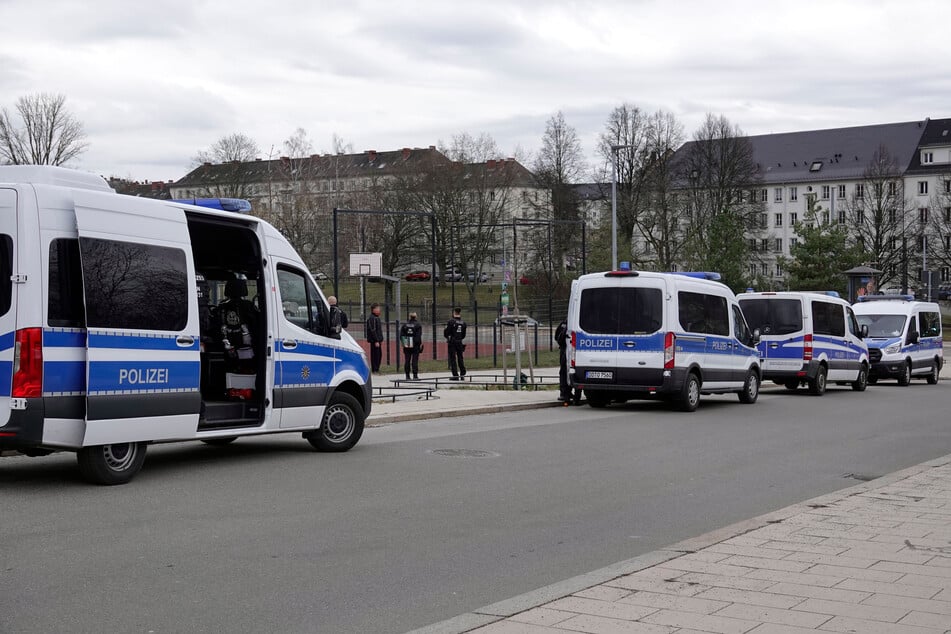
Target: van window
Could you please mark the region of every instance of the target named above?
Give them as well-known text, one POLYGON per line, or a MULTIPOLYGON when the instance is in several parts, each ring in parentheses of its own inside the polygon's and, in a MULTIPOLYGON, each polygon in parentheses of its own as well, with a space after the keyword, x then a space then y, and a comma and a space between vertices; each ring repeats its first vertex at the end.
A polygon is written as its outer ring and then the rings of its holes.
POLYGON ((300 327, 319 335, 327 335, 329 319, 328 310, 314 284, 303 272, 279 264, 278 269, 278 282, 284 317, 290 322, 300 327))
POLYGON ((656 288, 608 287, 584 289, 581 294, 579 324, 582 331, 595 334, 646 334, 656 332, 662 325, 663 304, 661 290, 656 288))
POLYGON ((48 325, 52 327, 81 328, 85 326, 85 311, 83 299, 83 284, 78 239, 55 239, 50 242, 49 260, 48 325))
POLYGON ((905 326, 906 317, 901 315, 878 315, 866 314, 856 316, 858 324, 868 326, 869 337, 874 338, 887 338, 901 336, 905 326))
POLYGON ((850 334, 861 339, 860 328, 857 322, 856 317, 852 309, 850 307, 846 309, 847 317, 847 323, 850 334))
POLYGON ((933 337, 941 335, 941 321, 940 314, 936 312, 921 312, 919 316, 920 320, 920 337, 933 337))
POLYGON ((188 315, 188 287, 186 257, 183 249, 91 238, 81 238, 80 242, 87 313, 87 322, 90 327, 170 331, 180 331, 186 327, 188 315))
POLYGON ((752 298, 739 300, 740 305, 748 324, 751 329, 759 329, 762 335, 785 335, 800 332, 803 328, 801 303, 799 299, 785 298, 752 298))
POLYGON ((845 325, 843 307, 842 305, 820 301, 812 301, 812 308, 813 330, 814 334, 845 337, 845 325))
POLYGON ((3 233, 0 237, 0 315, 6 314, 10 309, 12 301, 12 282, 11 277, 13 273, 13 244, 12 237, 3 233))
POLYGON ((726 298, 721 296, 682 291, 678 293, 679 313, 679 320, 681 325, 686 332, 730 336, 729 315, 726 298))
POLYGON ((755 343, 751 332, 740 308, 734 305, 732 310, 734 321, 734 335, 736 339, 745 345, 750 347, 754 347, 755 343))

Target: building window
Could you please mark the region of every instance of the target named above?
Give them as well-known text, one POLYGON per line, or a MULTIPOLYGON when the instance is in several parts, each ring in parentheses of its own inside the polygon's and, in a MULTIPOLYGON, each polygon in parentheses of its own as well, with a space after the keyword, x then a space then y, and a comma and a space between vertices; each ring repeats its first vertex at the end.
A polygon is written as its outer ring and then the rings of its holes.
POLYGON ((951 268, 947 267, 942 267, 940 271, 940 278, 942 282, 948 282, 951 278, 951 268))
POLYGON ((752 238, 751 238, 749 239, 748 240, 748 246, 750 251, 752 252, 756 252, 757 248, 756 250, 757 245, 756 240, 752 238))
POLYGON ((856 219, 857 223, 862 224, 866 223, 865 222, 865 211, 861 209, 859 209, 856 213, 856 219))
POLYGON ((888 213, 889 221, 889 222, 893 223, 897 222, 897 211, 894 209, 890 209, 888 213))
POLYGON ((888 194, 889 196, 893 196, 897 195, 897 183, 893 181, 888 183, 888 194))
POLYGON ((768 251, 768 239, 764 238, 760 240, 760 249, 763 253, 768 251))
POLYGON ((831 188, 827 185, 823 185, 822 188, 822 199, 827 201, 830 197, 831 188))
POLYGON ((761 214, 760 215, 760 228, 765 230, 768 226, 768 218, 767 214, 763 213, 761 214))
POLYGON ((779 187, 778 187, 774 189, 774 202, 782 202, 783 198, 783 188, 779 187))
POLYGON ((778 213, 774 214, 774 223, 776 227, 781 227, 783 224, 783 214, 781 213, 778 213))
POLYGON ((854 195, 856 199, 860 199, 864 198, 864 190, 865 192, 864 184, 859 183, 855 185, 855 193, 854 195))
POLYGON ((933 152, 928 151, 922 152, 921 159, 922 164, 929 164, 934 162, 934 157, 933 152))
POLYGON ((898 247, 898 239, 897 237, 893 237, 889 239, 889 248, 892 250, 896 250, 898 247))
POLYGON ((783 273, 782 265, 778 263, 776 263, 775 268, 775 277, 782 277, 783 273))
POLYGON ((928 222, 928 215, 929 209, 926 207, 922 207, 918 209, 918 220, 920 224, 924 224, 928 222))
POLYGON ((796 212, 791 212, 790 215, 790 223, 791 225, 795 225, 798 221, 798 213, 796 212))
POLYGON ((944 210, 944 220, 947 224, 947 222, 951 222, 951 207, 945 207, 944 210))
POLYGON ((823 164, 822 161, 815 161, 811 163, 809 171, 812 172, 817 172, 821 169, 823 164))
POLYGON ((781 253, 782 251, 783 246, 783 242, 782 238, 776 238, 774 241, 774 252, 781 253))
POLYGON ((755 276, 756 274, 756 264, 754 263, 750 263, 749 266, 749 272, 751 276, 755 276))
POLYGON ((944 192, 947 194, 951 193, 951 180, 945 180, 944 183, 944 192))
POLYGON ((838 187, 837 195, 840 199, 844 199, 846 196, 846 185, 842 184, 841 183, 838 187))
POLYGON ((951 235, 946 235, 944 238, 944 243, 946 252, 947 251, 951 251, 951 235))
POLYGON ((918 195, 928 195, 928 181, 918 181, 918 195))
POLYGON ((796 202, 798 199, 798 188, 796 187, 790 187, 789 192, 789 200, 792 202, 796 202))
POLYGON ((822 223, 824 224, 828 224, 830 220, 829 212, 827 211, 823 211, 822 216, 822 223))
POLYGON ((761 275, 766 276, 768 275, 768 264, 764 263, 760 264, 760 269, 761 275))
POLYGON ((791 251, 797 247, 798 243, 798 239, 796 238, 790 238, 790 249, 791 251))
POLYGON ((838 219, 838 224, 843 225, 846 223, 846 212, 844 211, 841 211, 837 212, 838 219))
POLYGON ((767 202, 768 200, 768 190, 764 188, 764 189, 761 190, 760 195, 760 201, 763 202, 767 202))

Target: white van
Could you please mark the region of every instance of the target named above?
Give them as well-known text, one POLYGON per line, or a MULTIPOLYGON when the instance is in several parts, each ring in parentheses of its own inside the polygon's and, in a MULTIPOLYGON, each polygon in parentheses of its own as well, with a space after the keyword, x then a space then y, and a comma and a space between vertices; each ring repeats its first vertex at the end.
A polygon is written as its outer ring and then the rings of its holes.
POLYGON ((82 475, 100 484, 124 484, 141 469, 150 442, 197 440, 221 446, 243 435, 300 432, 319 451, 346 451, 358 442, 371 406, 370 372, 363 351, 348 334, 333 332, 325 299, 292 246, 271 225, 251 216, 117 194, 100 177, 58 167, 8 166, 0 170, 0 448, 37 456, 60 450, 76 451, 82 475))
POLYGON ((732 291, 721 283, 683 274, 630 271, 622 270, 584 275, 573 283, 569 304, 568 325, 570 339, 567 350, 570 382, 577 388, 583 389, 589 405, 602 408, 611 402, 656 396, 676 401, 683 411, 695 411, 701 394, 737 393, 742 403, 754 403, 758 397, 761 375, 754 334, 749 329, 732 291))
POLYGON ((869 295, 860 298, 854 306, 857 321, 868 329, 868 340, 871 365, 870 382, 885 378, 896 378, 899 385, 907 386, 913 378, 924 378, 930 384, 937 384, 944 361, 941 310, 937 303, 915 301, 912 295, 869 295))
POLYGON ((770 380, 793 391, 804 383, 813 395, 824 395, 828 381, 850 385, 854 391, 865 391, 870 374, 869 351, 864 340, 864 334, 849 303, 834 294, 818 292, 750 292, 737 295, 738 301, 751 328, 758 329, 761 337, 758 347, 762 362, 764 380, 770 380))

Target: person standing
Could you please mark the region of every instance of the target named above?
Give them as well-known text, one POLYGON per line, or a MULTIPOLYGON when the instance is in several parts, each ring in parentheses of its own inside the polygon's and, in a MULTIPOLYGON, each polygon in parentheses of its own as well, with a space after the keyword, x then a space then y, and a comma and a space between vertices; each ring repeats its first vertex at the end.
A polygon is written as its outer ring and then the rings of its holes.
POLYGON ((419 356, 422 349, 422 326, 417 320, 417 313, 412 311, 409 315, 409 320, 401 326, 400 333, 400 339, 404 355, 404 370, 406 379, 410 380, 410 372, 412 368, 412 379, 418 380, 418 370, 419 356))
POLYGON ((559 347, 559 400, 566 406, 570 405, 572 398, 572 388, 568 380, 567 353, 567 342, 568 336, 567 321, 563 320, 555 330, 554 337, 559 347))
POLYGON ((346 312, 339 308, 336 296, 331 295, 327 298, 330 309, 330 316, 331 328, 334 334, 339 335, 342 329, 346 329, 348 326, 348 318, 346 312))
POLYGON ((464 339, 466 335, 467 325, 461 316, 461 308, 455 307, 453 310, 453 317, 448 321, 444 331, 444 336, 447 340, 449 357, 449 367, 452 375, 451 380, 458 380, 466 375, 466 370, 463 357, 463 353, 465 349, 464 339))
POLYGON ((382 321, 380 318, 381 306, 377 303, 371 304, 371 315, 367 320, 365 325, 366 337, 370 347, 371 369, 373 373, 379 373, 382 359, 382 344, 384 340, 382 321))

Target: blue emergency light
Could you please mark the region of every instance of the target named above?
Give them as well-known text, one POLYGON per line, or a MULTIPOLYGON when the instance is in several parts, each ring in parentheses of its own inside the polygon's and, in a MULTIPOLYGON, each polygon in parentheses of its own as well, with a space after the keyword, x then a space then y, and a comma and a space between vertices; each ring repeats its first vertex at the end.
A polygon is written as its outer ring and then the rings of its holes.
POLYGON ((857 302, 884 301, 888 300, 907 301, 915 301, 915 296, 911 294, 872 294, 870 295, 865 295, 857 297, 857 302))
POLYGON ((704 279, 714 281, 721 281, 721 274, 714 272, 705 272, 699 271, 693 272, 683 271, 685 272, 674 271, 673 274, 694 278, 699 279, 704 279))
POLYGON ((176 202, 219 210, 240 213, 249 213, 252 207, 249 201, 244 199, 230 198, 191 198, 189 199, 175 199, 171 202, 176 202))

